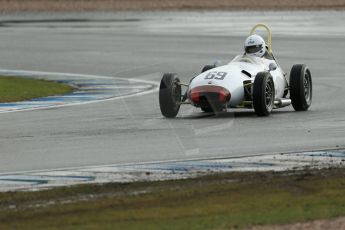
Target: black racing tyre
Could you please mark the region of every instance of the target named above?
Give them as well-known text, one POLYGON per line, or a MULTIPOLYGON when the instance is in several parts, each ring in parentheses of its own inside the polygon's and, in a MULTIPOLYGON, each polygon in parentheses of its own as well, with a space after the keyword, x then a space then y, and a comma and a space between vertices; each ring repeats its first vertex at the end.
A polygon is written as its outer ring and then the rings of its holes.
POLYGON ((275 94, 274 82, 272 76, 267 72, 259 72, 256 76, 254 81, 253 90, 253 106, 255 111, 258 116, 268 116, 271 112, 273 110, 275 94))
POLYGON ((181 96, 181 85, 177 85, 180 81, 176 74, 169 73, 165 73, 167 74, 164 74, 160 84, 159 96, 159 100, 160 108, 162 115, 168 118, 175 118, 180 108, 181 96))
POLYGON ((290 74, 290 97, 292 104, 293 108, 297 111, 307 111, 309 108, 312 102, 312 79, 310 71, 306 65, 302 64, 297 64, 292 67, 290 74))
POLYGON ((216 68, 216 65, 214 64, 212 65, 205 65, 202 70, 201 73, 205 72, 211 69, 216 68))

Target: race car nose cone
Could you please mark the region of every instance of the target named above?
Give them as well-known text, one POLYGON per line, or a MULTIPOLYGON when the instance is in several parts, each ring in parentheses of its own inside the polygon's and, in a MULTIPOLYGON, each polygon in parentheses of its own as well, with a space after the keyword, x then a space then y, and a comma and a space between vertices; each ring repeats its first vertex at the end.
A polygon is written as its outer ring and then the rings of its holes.
POLYGON ((231 96, 230 92, 226 89, 220 86, 208 85, 204 85, 206 86, 201 86, 193 88, 190 92, 189 97, 189 98, 193 103, 198 105, 201 103, 219 103, 224 104, 230 101, 231 96))

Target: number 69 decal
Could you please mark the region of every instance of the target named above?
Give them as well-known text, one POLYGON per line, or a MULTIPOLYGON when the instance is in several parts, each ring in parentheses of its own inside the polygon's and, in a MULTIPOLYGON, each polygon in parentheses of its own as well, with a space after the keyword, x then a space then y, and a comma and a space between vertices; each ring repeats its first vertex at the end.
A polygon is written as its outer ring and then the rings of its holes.
POLYGON ((205 77, 205 79, 210 80, 210 79, 223 80, 227 75, 227 73, 225 72, 209 72, 205 77))

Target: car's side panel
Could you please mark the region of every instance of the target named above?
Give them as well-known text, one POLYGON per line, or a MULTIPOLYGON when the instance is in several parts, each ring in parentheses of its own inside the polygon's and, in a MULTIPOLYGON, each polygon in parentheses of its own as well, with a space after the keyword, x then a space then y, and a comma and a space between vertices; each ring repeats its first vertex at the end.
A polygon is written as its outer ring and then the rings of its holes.
MULTIPOLYGON (((286 82, 283 70, 278 66, 279 67, 275 70, 270 72, 271 76, 273 77, 275 89, 275 97, 276 99, 281 98, 283 97, 286 86, 286 82)), ((269 66, 270 63, 277 63, 273 60, 265 60, 266 66, 269 66)))

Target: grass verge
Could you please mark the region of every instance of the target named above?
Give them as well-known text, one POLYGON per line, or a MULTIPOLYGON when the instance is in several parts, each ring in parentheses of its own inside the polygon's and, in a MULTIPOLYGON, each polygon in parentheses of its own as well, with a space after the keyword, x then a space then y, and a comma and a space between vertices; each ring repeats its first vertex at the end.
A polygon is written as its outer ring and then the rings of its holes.
POLYGON ((242 228, 258 225, 285 224, 294 222, 325 218, 331 218, 345 215, 345 169, 325 169, 323 170, 308 170, 297 172, 274 173, 274 172, 218 174, 199 178, 177 181, 153 182, 146 182, 123 184, 86 185, 35 192, 13 192, 0 194, 0 229, 147 229, 225 229, 242 228))
POLYGON ((9 102, 14 102, 32 99, 35 98, 50 96, 64 94, 72 91, 73 89, 71 86, 50 81, 31 79, 16 77, 4 77, 0 76, 0 103, 9 102))

